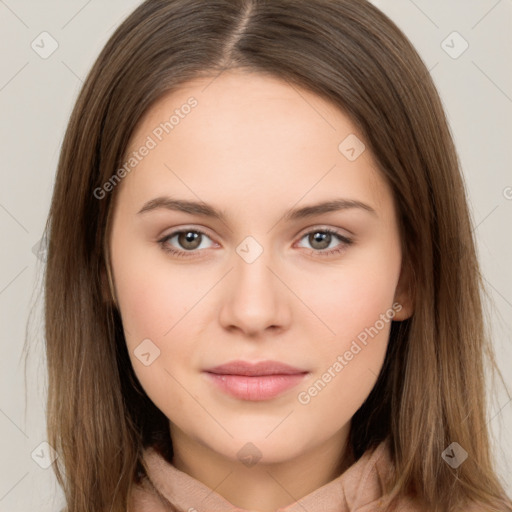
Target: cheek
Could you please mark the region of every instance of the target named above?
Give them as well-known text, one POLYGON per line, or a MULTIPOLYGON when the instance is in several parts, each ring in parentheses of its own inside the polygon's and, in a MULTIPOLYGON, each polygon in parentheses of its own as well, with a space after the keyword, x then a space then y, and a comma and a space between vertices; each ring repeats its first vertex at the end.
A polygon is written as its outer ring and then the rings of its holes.
POLYGON ((130 257, 117 267, 117 288, 126 344, 133 369, 141 385, 154 404, 163 411, 175 410, 181 411, 184 406, 183 390, 178 383, 183 381, 179 370, 189 364, 195 348, 191 335, 186 328, 190 308, 197 300, 197 288, 186 279, 182 272, 173 270, 173 274, 169 274, 170 270, 159 265, 152 264, 141 257, 130 257))
MULTIPOLYGON (((336 273, 331 271, 324 277, 320 275, 308 289, 308 299, 312 309, 332 331, 323 338, 312 347, 319 358, 314 377, 299 390, 297 401, 311 414, 319 413, 334 425, 340 423, 340 414, 345 414, 347 422, 365 400, 373 387, 384 362, 392 320, 398 310, 393 309, 395 289, 400 267, 399 252, 387 251, 369 252, 364 260, 348 262, 336 273)), ((311 334, 310 339, 316 338, 311 334)))
POLYGON ((399 273, 400 265, 399 258, 389 257, 382 253, 372 258, 361 258, 355 257, 353 262, 348 260, 343 266, 335 270, 329 269, 323 273, 317 274, 315 279, 308 280, 308 285, 303 291, 304 301, 329 329, 322 329, 326 333, 325 340, 331 339, 330 343, 326 342, 324 348, 329 352, 332 345, 342 349, 345 344, 355 337, 366 328, 373 326, 382 314, 386 314, 393 305, 396 285, 399 273))
POLYGON ((179 384, 185 368, 198 366, 197 354, 202 352, 196 347, 200 340, 201 322, 197 320, 204 312, 202 308, 209 298, 207 294, 215 280, 210 269, 197 270, 185 265, 171 265, 164 251, 143 245, 128 248, 130 237, 119 231, 112 254, 112 265, 127 348, 134 371, 142 386, 155 404, 160 407, 172 400, 172 407, 181 407, 183 391, 179 384), (141 360, 140 355, 150 353, 141 360), (148 359, 152 362, 147 366, 148 359))
POLYGON ((171 339, 174 332, 181 327, 180 323, 188 321, 186 316, 202 294, 197 293, 205 287, 204 283, 209 279, 197 272, 186 271, 185 267, 176 266, 172 267, 166 259, 165 254, 157 252, 154 248, 150 250, 145 246, 139 250, 135 249, 125 257, 117 259, 114 264, 115 271, 116 289, 128 345, 131 349, 144 338, 157 339, 160 344, 171 339))
POLYGON ((391 324, 394 314, 390 301, 389 292, 382 291, 378 294, 372 285, 368 296, 362 292, 360 298, 339 296, 339 307, 338 314, 325 318, 336 334, 315 345, 317 363, 313 377, 298 390, 297 399, 299 406, 308 417, 319 417, 329 432, 334 433, 340 426, 348 422, 365 401, 375 384, 385 358, 391 324))

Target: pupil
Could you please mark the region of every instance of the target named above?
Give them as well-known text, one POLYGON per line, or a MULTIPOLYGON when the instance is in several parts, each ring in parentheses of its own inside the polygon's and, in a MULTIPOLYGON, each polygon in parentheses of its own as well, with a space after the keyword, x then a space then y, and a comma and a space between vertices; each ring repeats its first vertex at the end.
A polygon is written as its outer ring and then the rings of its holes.
POLYGON ((186 232, 181 234, 181 235, 184 239, 183 243, 182 241, 182 246, 189 249, 195 249, 197 246, 197 240, 199 237, 199 233, 191 232, 186 232))
POLYGON ((328 233, 315 232, 313 236, 313 240, 315 243, 319 242, 321 246, 317 248, 322 249, 328 247, 330 240, 330 236, 332 236, 328 233))

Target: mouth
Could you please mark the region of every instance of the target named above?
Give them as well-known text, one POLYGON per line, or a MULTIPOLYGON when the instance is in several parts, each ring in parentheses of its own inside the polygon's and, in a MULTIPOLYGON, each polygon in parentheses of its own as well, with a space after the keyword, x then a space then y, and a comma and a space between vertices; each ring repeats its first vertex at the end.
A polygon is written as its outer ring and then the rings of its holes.
POLYGON ((262 401, 274 398, 299 384, 310 371, 293 367, 289 365, 275 361, 263 361, 256 364, 243 361, 233 361, 204 371, 207 379, 221 391, 238 399, 252 401, 262 401))

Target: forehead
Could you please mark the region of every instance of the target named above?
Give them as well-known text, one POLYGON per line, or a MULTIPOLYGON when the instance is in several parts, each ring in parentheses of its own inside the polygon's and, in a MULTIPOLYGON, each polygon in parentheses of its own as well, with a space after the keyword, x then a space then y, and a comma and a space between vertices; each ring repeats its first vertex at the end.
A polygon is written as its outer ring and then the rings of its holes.
POLYGON ((342 196, 345 189, 368 200, 371 194, 378 203, 384 185, 370 152, 365 150, 355 159, 346 158, 347 141, 359 151, 364 147, 361 135, 352 121, 341 109, 317 95, 279 78, 261 74, 229 70, 217 76, 195 79, 164 95, 146 113, 135 130, 127 150, 126 160, 150 141, 152 147, 123 181, 122 187, 128 186, 135 195, 148 199, 165 191, 196 198, 218 197, 220 201, 250 200, 251 196, 260 202, 264 197, 270 204, 275 200, 295 203, 307 193, 313 201, 315 194, 338 189, 342 196))
POLYGON ((268 75, 238 70, 228 70, 217 76, 198 78, 182 84, 179 88, 165 94, 146 112, 132 137, 131 147, 136 148, 136 139, 153 132, 163 123, 171 121, 171 132, 163 134, 176 139, 181 135, 189 135, 191 131, 195 134, 202 135, 202 144, 209 140, 216 145, 220 142, 225 143, 226 135, 230 136, 233 144, 243 142, 249 137, 255 141, 284 146, 282 138, 275 138, 276 133, 286 131, 288 142, 305 142, 313 134, 323 131, 327 133, 353 133, 357 131, 351 120, 339 108, 317 95, 280 78, 268 75), (188 106, 192 100, 196 103, 192 109, 188 106), (266 130, 260 130, 263 124, 266 130))

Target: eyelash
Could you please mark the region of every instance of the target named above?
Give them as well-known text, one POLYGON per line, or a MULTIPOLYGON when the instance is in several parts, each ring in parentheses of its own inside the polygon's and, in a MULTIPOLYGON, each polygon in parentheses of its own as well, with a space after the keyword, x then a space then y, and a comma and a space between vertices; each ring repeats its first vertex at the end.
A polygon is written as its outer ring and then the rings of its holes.
MULTIPOLYGON (((301 240, 308 235, 315 233, 325 233, 336 236, 343 243, 335 249, 325 250, 318 250, 310 249, 309 252, 311 255, 326 256, 331 256, 342 252, 349 246, 353 244, 353 240, 341 234, 335 230, 328 228, 316 228, 305 233, 301 236, 301 240)), ((165 252, 181 258, 196 257, 191 255, 197 252, 197 250, 189 251, 183 251, 173 248, 167 244, 168 240, 179 234, 191 232, 200 234, 210 238, 208 234, 199 229, 181 229, 173 232, 159 240, 158 243, 165 252)))

